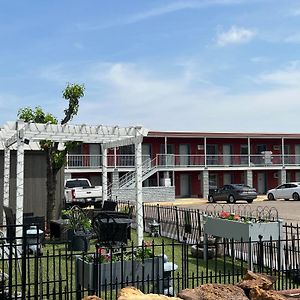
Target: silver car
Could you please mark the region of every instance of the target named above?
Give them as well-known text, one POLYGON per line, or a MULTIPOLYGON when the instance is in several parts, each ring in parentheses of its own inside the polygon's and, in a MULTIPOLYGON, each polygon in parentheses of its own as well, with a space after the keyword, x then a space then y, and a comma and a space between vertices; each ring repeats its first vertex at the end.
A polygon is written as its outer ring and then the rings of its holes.
POLYGON ((291 199, 296 200, 300 200, 300 182, 292 182, 288 183, 282 184, 273 189, 272 189, 267 192, 267 196, 268 200, 272 200, 281 199, 287 200, 291 199))

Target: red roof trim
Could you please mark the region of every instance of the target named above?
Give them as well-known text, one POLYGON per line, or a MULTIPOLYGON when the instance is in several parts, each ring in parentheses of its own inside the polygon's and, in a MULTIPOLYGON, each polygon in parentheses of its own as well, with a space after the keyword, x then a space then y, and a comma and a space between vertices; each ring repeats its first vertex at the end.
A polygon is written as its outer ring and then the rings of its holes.
POLYGON ((149 131, 147 136, 150 137, 171 137, 194 138, 208 137, 221 138, 274 138, 300 138, 300 132, 299 134, 295 133, 241 133, 219 132, 194 132, 172 131, 149 131))

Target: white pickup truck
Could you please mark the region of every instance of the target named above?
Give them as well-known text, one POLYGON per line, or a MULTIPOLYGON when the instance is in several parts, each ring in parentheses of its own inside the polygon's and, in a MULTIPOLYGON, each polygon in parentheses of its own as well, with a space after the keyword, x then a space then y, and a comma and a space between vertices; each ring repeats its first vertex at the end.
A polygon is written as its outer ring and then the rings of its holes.
POLYGON ((93 186, 87 178, 76 178, 72 179, 67 179, 65 182, 64 190, 65 204, 67 208, 73 205, 77 205, 83 207, 95 204, 96 201, 101 204, 102 200, 102 186, 93 186))

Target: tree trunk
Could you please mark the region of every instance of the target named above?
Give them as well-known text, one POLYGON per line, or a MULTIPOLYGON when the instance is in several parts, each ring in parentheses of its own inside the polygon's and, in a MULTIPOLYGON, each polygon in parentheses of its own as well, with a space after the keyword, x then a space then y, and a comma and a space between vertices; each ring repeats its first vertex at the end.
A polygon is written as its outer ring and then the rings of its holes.
POLYGON ((56 212, 56 198, 55 200, 56 192, 56 188, 57 182, 56 177, 57 173, 58 172, 53 169, 51 151, 47 151, 47 179, 46 183, 47 187, 47 213, 46 218, 47 228, 49 228, 49 224, 51 220, 56 219, 55 210, 56 212))

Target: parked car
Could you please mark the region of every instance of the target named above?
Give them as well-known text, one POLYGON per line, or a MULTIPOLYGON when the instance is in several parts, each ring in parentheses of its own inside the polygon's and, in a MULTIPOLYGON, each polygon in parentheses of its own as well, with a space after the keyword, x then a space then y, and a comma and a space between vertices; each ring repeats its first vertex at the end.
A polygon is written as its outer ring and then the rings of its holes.
POLYGON ((250 187, 244 184, 229 184, 214 190, 210 190, 210 192, 208 196, 208 202, 212 203, 218 201, 226 201, 229 203, 234 203, 238 200, 245 200, 249 203, 252 203, 255 198, 257 198, 257 194, 256 189, 250 187))
POLYGON ((292 182, 288 183, 282 184, 273 189, 272 189, 267 192, 267 196, 268 200, 272 200, 281 199, 287 200, 291 199, 296 200, 300 200, 300 182, 292 182))

